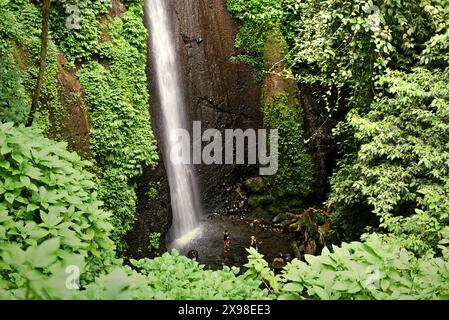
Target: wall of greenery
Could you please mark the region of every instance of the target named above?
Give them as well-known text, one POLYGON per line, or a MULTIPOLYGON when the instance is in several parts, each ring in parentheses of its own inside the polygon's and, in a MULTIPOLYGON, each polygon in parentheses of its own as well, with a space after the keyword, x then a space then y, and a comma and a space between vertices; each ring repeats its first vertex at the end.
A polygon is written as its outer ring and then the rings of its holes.
POLYGON ((83 64, 77 74, 86 93, 86 100, 91 120, 91 141, 93 152, 100 160, 101 173, 102 179, 100 183, 100 197, 105 202, 105 206, 114 212, 114 239, 119 240, 133 226, 136 204, 135 186, 132 182, 142 171, 143 165, 154 166, 158 160, 155 142, 149 120, 147 84, 147 78, 145 73, 147 33, 142 21, 143 13, 143 4, 132 4, 127 12, 120 18, 111 19, 107 26, 108 41, 100 43, 98 49, 98 61, 93 61, 83 64))
MULTIPOLYGON (((158 160, 155 141, 151 128, 148 107, 147 78, 145 72, 146 60, 147 32, 143 24, 143 3, 139 1, 124 1, 127 10, 119 18, 107 15, 112 5, 110 0, 82 0, 73 2, 80 10, 80 29, 70 29, 65 26, 70 16, 66 11, 67 1, 52 2, 50 16, 50 37, 45 74, 39 105, 34 116, 34 126, 40 128, 51 138, 60 141, 64 140, 63 130, 67 106, 61 104, 64 93, 58 79, 59 68, 64 68, 68 71, 75 72, 81 83, 83 91, 78 94, 84 98, 90 123, 90 159, 96 159, 97 168, 93 169, 99 177, 99 197, 113 213, 114 231, 112 237, 123 251, 125 247, 123 237, 133 225, 136 205, 134 178, 140 174, 144 165, 154 166, 158 160), (63 57, 58 63, 58 55, 63 57)), ((41 6, 24 0, 2 1, 2 20, 0 30, 3 41, 0 49, 3 57, 0 63, 1 72, 0 119, 4 122, 24 123, 30 110, 31 99, 37 75, 40 49, 41 6)))
MULTIPOLYGON (((289 62, 288 58, 284 60, 288 53, 288 46, 281 31, 282 11, 282 2, 275 0, 253 1, 227 0, 228 9, 241 24, 235 39, 235 45, 240 52, 231 59, 242 61, 252 66, 255 75, 260 81, 263 93, 262 104, 263 122, 267 128, 278 129, 279 137, 279 171, 272 177, 265 180, 270 186, 270 194, 276 200, 273 206, 283 206, 283 197, 289 197, 294 196, 302 200, 308 196, 313 190, 313 178, 311 157, 305 145, 303 125, 303 111, 300 105, 298 93, 295 82, 279 80, 284 73, 289 73, 289 62), (275 63, 279 67, 274 67, 275 63)), ((299 210, 298 205, 286 209, 299 210)))
POLYGON ((449 22, 448 1, 413 1, 401 2, 386 0, 373 2, 364 0, 351 1, 285 0, 250 1, 228 0, 229 9, 243 24, 241 38, 247 40, 246 54, 260 58, 261 45, 254 45, 266 29, 262 27, 278 24, 289 45, 285 59, 300 85, 318 85, 324 89, 321 98, 327 107, 322 112, 327 115, 344 106, 349 112, 346 120, 338 125, 334 133, 339 140, 340 159, 331 181, 332 191, 327 205, 333 213, 334 226, 342 227, 348 239, 357 239, 365 232, 381 232, 388 238, 400 239, 403 245, 418 255, 429 253, 441 254, 438 244, 444 237, 442 232, 448 224, 449 209, 446 200, 449 186, 446 178, 449 167, 447 151, 447 116, 448 88, 443 84, 448 82, 448 50, 449 22), (251 29, 251 24, 260 26, 248 34, 247 28, 251 29))
POLYGON ((238 268, 225 267, 217 271, 205 270, 203 266, 173 251, 154 259, 131 260, 130 265, 124 265, 123 259, 116 259, 114 244, 110 237, 112 228, 110 213, 104 210, 98 198, 94 176, 86 170, 91 164, 83 160, 75 153, 66 150, 67 144, 48 140, 39 129, 0 123, 0 258, 0 299, 295 299, 440 299, 449 297, 449 227, 445 227, 445 240, 440 242, 443 257, 416 258, 413 253, 403 248, 400 242, 383 240, 380 236, 372 235, 363 242, 344 243, 339 247, 325 248, 320 256, 305 255, 305 263, 296 259, 287 265, 281 274, 275 275, 261 254, 252 248, 248 250, 247 270, 242 274, 238 268))
MULTIPOLYGON (((234 268, 211 271, 173 251, 155 259, 131 260, 129 266, 115 256, 124 249, 122 237, 132 225, 136 200, 133 179, 140 174, 143 165, 155 165, 157 157, 148 115, 145 67, 146 31, 142 23, 142 2, 124 1, 128 10, 119 17, 109 17, 110 0, 83 0, 75 2, 81 7, 81 29, 68 31, 65 25, 64 1, 53 1, 48 61, 41 99, 33 127, 23 127, 30 108, 30 97, 36 78, 40 44, 41 9, 38 3, 22 0, 0 1, 0 299, 438 299, 449 298, 449 180, 449 91, 447 84, 449 77, 449 1, 415 0, 404 2, 389 0, 378 1, 376 10, 371 1, 228 0, 230 11, 243 23, 236 44, 241 47, 241 57, 263 75, 267 32, 277 27, 287 41, 285 64, 300 84, 319 84, 328 92, 321 98, 328 103, 326 112, 343 105, 350 109, 348 116, 334 131, 340 142, 340 159, 331 180, 332 192, 327 204, 332 213, 333 223, 344 229, 348 239, 358 240, 325 248, 320 256, 305 255, 305 261, 293 260, 276 276, 261 254, 250 248, 245 274, 234 268), (61 124, 59 114, 64 111, 58 80, 59 54, 68 62, 63 66, 76 74, 83 87, 91 122, 92 164, 69 151, 57 133, 61 124), (68 290, 66 269, 72 266, 79 268, 81 281, 68 284, 79 286, 79 290, 68 290), (337 91, 338 101, 327 99, 337 91)), ((307 182, 299 169, 305 164, 300 110, 292 109, 286 96, 277 94, 265 112, 265 122, 285 133, 281 138, 281 150, 293 170, 277 176, 287 191, 296 190, 307 182)))

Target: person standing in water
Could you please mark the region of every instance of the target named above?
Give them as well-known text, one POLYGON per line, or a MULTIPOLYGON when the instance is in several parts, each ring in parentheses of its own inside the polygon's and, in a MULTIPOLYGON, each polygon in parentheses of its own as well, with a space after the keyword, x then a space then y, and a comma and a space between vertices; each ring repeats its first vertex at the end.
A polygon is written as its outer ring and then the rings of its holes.
POLYGON ((224 237, 224 252, 227 253, 230 251, 230 243, 231 241, 230 236, 230 232, 227 230, 225 230, 224 237))
POLYGON ((255 248, 253 249, 258 250, 258 242, 255 236, 251 236, 250 243, 250 247, 255 248))

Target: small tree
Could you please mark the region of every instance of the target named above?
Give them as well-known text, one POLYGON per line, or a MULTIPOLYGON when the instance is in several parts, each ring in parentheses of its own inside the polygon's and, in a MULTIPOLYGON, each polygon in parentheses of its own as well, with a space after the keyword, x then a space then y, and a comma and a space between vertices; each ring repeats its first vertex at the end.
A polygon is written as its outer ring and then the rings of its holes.
POLYGON ((33 121, 33 116, 36 110, 37 110, 40 93, 45 73, 46 63, 48 44, 49 24, 49 20, 50 8, 51 0, 43 0, 43 15, 42 20, 41 43, 41 53, 40 60, 39 71, 33 96, 30 115, 28 116, 27 126, 31 126, 33 121))

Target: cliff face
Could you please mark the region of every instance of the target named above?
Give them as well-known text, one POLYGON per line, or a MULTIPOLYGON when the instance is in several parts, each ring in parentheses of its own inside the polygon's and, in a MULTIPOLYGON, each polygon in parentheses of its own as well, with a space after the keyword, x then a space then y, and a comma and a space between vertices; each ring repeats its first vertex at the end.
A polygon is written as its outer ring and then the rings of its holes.
MULTIPOLYGON (((304 122, 305 138, 309 141, 307 145, 310 151, 314 165, 315 189, 313 200, 320 204, 326 199, 330 190, 330 184, 329 180, 332 175, 338 155, 336 139, 332 132, 338 123, 344 119, 348 111, 346 107, 342 105, 334 109, 331 113, 325 112, 326 106, 324 102, 321 98, 325 93, 324 88, 317 84, 312 85, 302 85, 300 97, 301 103, 304 110, 304 122)), ((332 98, 332 103, 336 104, 337 102, 335 93, 332 98)))
POLYGON ((260 94, 258 85, 254 80, 250 68, 242 63, 230 62, 229 58, 235 53, 234 40, 238 25, 232 19, 226 8, 225 0, 199 0, 195 1, 173 0, 173 4, 175 15, 177 41, 184 73, 186 99, 192 120, 201 120, 205 126, 220 128, 224 126, 249 128, 257 126, 261 123, 260 104, 260 94))
MULTIPOLYGON (((252 74, 251 69, 243 63, 229 61, 230 57, 235 54, 234 39, 238 26, 233 20, 226 9, 225 0, 169 0, 172 14, 173 27, 175 32, 183 83, 183 87, 189 123, 193 121, 201 121, 203 131, 209 128, 214 128, 222 131, 231 128, 262 128, 262 116, 260 110, 260 89, 252 74)), ((227 212, 236 207, 239 197, 236 193, 231 191, 237 182, 257 171, 257 167, 252 167, 228 165, 196 165, 205 212, 227 212)), ((154 98, 152 102, 153 109, 154 129, 159 138, 159 117, 157 113, 157 102, 154 98)), ((153 97, 157 96, 153 83, 151 91, 153 97)))

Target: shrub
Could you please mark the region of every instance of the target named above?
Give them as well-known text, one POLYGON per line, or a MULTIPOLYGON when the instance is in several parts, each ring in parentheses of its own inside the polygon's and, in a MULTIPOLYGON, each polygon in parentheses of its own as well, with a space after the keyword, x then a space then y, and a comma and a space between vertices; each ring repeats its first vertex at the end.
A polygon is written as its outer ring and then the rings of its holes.
MULTIPOLYGON (((27 251, 32 251, 42 245, 42 251, 48 250, 54 253, 59 262, 71 254, 77 254, 88 261, 86 279, 92 279, 98 268, 103 269, 111 262, 114 255, 114 245, 109 236, 111 225, 108 221, 110 214, 101 208, 101 202, 97 200, 97 196, 91 174, 84 169, 90 164, 81 160, 77 154, 68 152, 65 143, 56 143, 42 136, 38 130, 33 128, 13 127, 12 123, 0 124, 0 256, 1 276, 9 288, 20 288, 23 284, 23 274, 9 263, 13 259, 20 268, 23 251, 30 247, 27 251)), ((48 273, 46 258, 40 257, 40 250, 36 253, 30 252, 22 260, 33 265, 43 273, 48 273)))
POLYGON ((373 235, 365 242, 358 242, 344 243, 339 247, 333 246, 333 253, 325 248, 320 256, 305 255, 306 263, 296 259, 286 266, 283 277, 286 282, 283 286, 279 299, 373 299, 449 299, 449 262, 440 258, 434 258, 430 256, 420 259, 416 259, 413 254, 402 247, 397 243, 387 243, 383 241, 377 235, 373 235))
POLYGON ((405 246, 419 254, 436 249, 438 242, 442 239, 441 232, 442 228, 449 223, 449 201, 447 195, 449 191, 449 152, 447 141, 449 141, 449 92, 447 88, 448 71, 429 71, 418 67, 413 73, 390 72, 381 78, 381 83, 386 86, 386 96, 373 103, 372 110, 364 117, 353 111, 349 116, 346 130, 353 132, 359 152, 354 157, 350 156, 340 162, 340 168, 332 179, 333 190, 329 203, 334 206, 340 219, 347 220, 352 210, 369 206, 380 219, 380 226, 402 240, 405 246))

